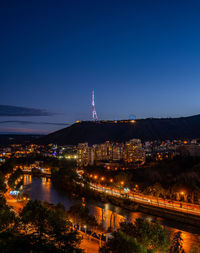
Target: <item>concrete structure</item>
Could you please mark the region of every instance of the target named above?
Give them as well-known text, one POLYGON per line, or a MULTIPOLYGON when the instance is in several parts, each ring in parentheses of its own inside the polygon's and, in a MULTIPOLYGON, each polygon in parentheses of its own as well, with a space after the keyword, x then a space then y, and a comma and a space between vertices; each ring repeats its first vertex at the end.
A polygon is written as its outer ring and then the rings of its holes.
POLYGON ((144 162, 145 162, 145 153, 140 139, 131 139, 131 140, 126 142, 125 144, 124 151, 124 157, 123 157, 125 162, 129 163, 144 162))
MULTIPOLYGON (((88 146, 88 143, 82 143, 78 144, 77 150, 78 155, 77 164, 80 167, 87 166, 89 163, 90 165, 94 164, 94 161, 99 162, 101 161, 106 163, 110 162, 114 162, 115 163, 121 161, 121 162, 130 163, 144 163, 145 161, 145 152, 142 146, 141 140, 137 139, 133 139, 123 144, 115 143, 111 143, 108 141, 102 144, 98 144, 94 145, 91 147, 88 146)), ((124 167, 122 166, 120 165, 120 167, 124 167)))
POLYGON ((94 162, 94 153, 93 148, 89 147, 88 144, 89 143, 79 143, 77 149, 77 164, 80 168, 81 167, 89 165, 92 165, 94 162))
POLYGON ((78 153, 77 151, 78 158, 77 159, 77 164, 79 167, 86 166, 88 165, 89 161, 89 150, 88 143, 79 143, 77 149, 78 153))

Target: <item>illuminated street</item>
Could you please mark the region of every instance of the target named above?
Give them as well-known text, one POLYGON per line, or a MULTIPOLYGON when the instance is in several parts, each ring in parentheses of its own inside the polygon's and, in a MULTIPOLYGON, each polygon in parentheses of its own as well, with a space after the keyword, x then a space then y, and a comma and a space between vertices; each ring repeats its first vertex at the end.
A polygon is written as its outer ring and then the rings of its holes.
MULTIPOLYGON (((127 192, 127 197, 135 202, 158 207, 185 213, 190 214, 196 215, 200 215, 200 206, 198 205, 193 204, 189 204, 182 202, 166 200, 164 200, 160 198, 150 197, 147 195, 128 193, 127 192)), ((94 190, 100 192, 117 197, 122 197, 122 191, 118 190, 114 188, 107 187, 97 184, 91 183, 89 182, 90 187, 94 190)), ((79 171, 77 171, 79 177, 82 177, 82 173, 79 171)))
MULTIPOLYGON (((150 197, 147 195, 128 193, 127 192, 127 197, 135 202, 158 207, 166 209, 172 210, 189 214, 198 215, 200 215, 200 206, 191 203, 189 204, 182 202, 176 201, 164 200, 160 198, 150 197)), ((91 183, 89 181, 90 188, 96 191, 105 193, 106 194, 117 197, 122 197, 122 195, 123 191, 118 190, 118 189, 107 187, 97 184, 91 183)), ((79 171, 77 171, 79 177, 82 177, 82 173, 79 171)))
POLYGON ((99 251, 98 252, 99 248, 99 242, 98 242, 94 240, 89 240, 84 238, 81 242, 80 248, 84 249, 86 253, 98 253, 99 251))
MULTIPOLYGON (((159 207, 167 209, 196 215, 200 215, 200 207, 199 205, 189 204, 182 202, 174 201, 171 203, 169 203, 169 200, 164 201, 163 199, 159 198, 157 199, 152 197, 150 198, 149 196, 140 194, 127 194, 128 198, 138 203, 142 203, 146 205, 150 205, 159 207), (182 205, 182 207, 179 206, 182 205)), ((102 186, 91 183, 90 184, 91 189, 101 192, 103 192, 109 195, 115 196, 117 197, 121 197, 122 194, 121 194, 120 190, 119 190, 112 188, 102 186)))
MULTIPOLYGON (((146 218, 154 220, 155 216, 150 213, 146 214, 136 211, 127 211, 124 209, 114 205, 108 202, 104 204, 98 201, 94 201, 92 205, 88 205, 90 212, 96 219, 98 224, 103 228, 103 232, 106 233, 108 229, 117 230, 119 227, 121 222, 123 222, 127 219, 134 223, 135 219, 140 218, 146 218)), ((29 174, 24 177, 24 192, 29 195, 33 199, 39 199, 43 201, 50 201, 54 204, 61 203, 65 206, 66 210, 69 210, 71 205, 75 204, 74 203, 73 199, 71 200, 68 195, 63 195, 59 192, 57 190, 54 185, 50 179, 47 181, 42 178, 35 178, 29 174)), ((190 248, 193 244, 196 244, 199 239, 199 236, 195 228, 191 234, 191 230, 187 231, 187 226, 180 224, 177 227, 173 221, 169 223, 167 220, 158 218, 159 221, 162 221, 162 225, 166 227, 171 233, 181 230, 184 240, 183 245, 186 252, 189 252, 190 248)), ((91 245, 89 242, 84 245, 89 247, 91 245)), ((99 243, 95 243, 96 238, 94 242, 96 245, 99 243)))

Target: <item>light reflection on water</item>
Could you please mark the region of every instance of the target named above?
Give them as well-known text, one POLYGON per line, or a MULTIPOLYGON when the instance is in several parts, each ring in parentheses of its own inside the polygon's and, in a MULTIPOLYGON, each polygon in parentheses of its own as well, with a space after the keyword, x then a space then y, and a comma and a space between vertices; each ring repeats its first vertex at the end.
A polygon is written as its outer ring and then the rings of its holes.
MULTIPOLYGON (((108 203, 105 204, 97 202, 93 202, 88 204, 90 211, 96 218, 98 223, 102 225, 106 232, 110 227, 114 229, 118 228, 120 223, 125 220, 129 220, 133 222, 139 217, 143 217, 151 219, 154 219, 154 216, 149 215, 138 212, 134 212, 126 211, 116 206, 112 205, 108 203)), ((72 205, 78 202, 70 199, 66 196, 56 190, 52 184, 51 179, 47 178, 35 178, 30 175, 24 175, 24 192, 28 194, 31 199, 39 199, 42 201, 46 201, 55 204, 59 202, 63 204, 68 211, 71 205, 72 205)), ((186 253, 189 253, 191 248, 199 243, 200 243, 200 231, 190 226, 177 223, 173 221, 169 221, 158 217, 159 222, 166 227, 166 228, 170 233, 174 233, 178 231, 182 232, 183 243, 183 247, 186 253)))

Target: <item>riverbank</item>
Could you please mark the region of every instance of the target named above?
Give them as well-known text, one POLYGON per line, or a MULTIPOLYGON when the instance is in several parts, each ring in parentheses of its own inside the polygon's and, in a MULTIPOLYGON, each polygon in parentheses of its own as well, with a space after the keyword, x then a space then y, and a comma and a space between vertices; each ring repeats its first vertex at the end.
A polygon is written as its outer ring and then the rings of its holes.
MULTIPOLYGON (((103 192, 96 191, 93 189, 89 189, 88 185, 83 187, 82 184, 76 184, 76 186, 74 189, 74 195, 78 198, 82 197, 83 195, 86 199, 93 200, 98 200, 104 203, 110 203, 125 209, 129 211, 138 211, 147 214, 152 215, 174 221, 191 225, 200 228, 200 215, 195 215, 191 214, 163 208, 157 206, 153 206, 148 204, 139 203, 129 199, 129 198, 116 197, 111 195, 108 195, 103 192)), ((58 182, 53 181, 54 186, 63 192, 64 192, 64 189, 60 188, 60 185, 58 185, 58 182)))
MULTIPOLYGON (((170 220, 149 214, 137 211, 131 211, 125 208, 121 208, 117 205, 113 204, 105 199, 105 201, 101 201, 99 196, 95 195, 96 197, 85 201, 90 211, 90 214, 94 216, 97 220, 98 224, 101 224, 105 232, 110 228, 114 230, 118 228, 120 223, 126 220, 133 222, 138 218, 154 219, 158 219, 159 223, 163 225, 171 235, 176 232, 181 231, 183 240, 183 247, 186 252, 190 252, 190 250, 194 245, 198 245, 200 238, 200 232, 198 228, 193 226, 187 225, 183 223, 170 220)), ((61 203, 65 206, 66 210, 69 210, 71 206, 82 201, 82 199, 77 197, 75 199, 70 192, 57 190, 51 180, 47 178, 36 178, 28 175, 24 177, 24 193, 30 196, 31 199, 39 199, 42 201, 46 201, 50 203, 56 204, 61 203)))
POLYGON ((15 212, 15 213, 19 213, 23 208, 26 205, 27 201, 21 200, 22 201, 17 201, 16 197, 11 196, 9 193, 10 192, 6 192, 4 196, 6 200, 8 206, 12 208, 15 212))
POLYGON ((100 193, 99 194, 100 200, 106 202, 108 201, 113 204, 130 211, 137 211, 141 212, 155 216, 164 218, 191 225, 200 228, 200 216, 199 216, 188 214, 183 213, 175 211, 157 207, 152 206, 143 204, 134 203, 134 202, 127 199, 121 199, 111 196, 106 197, 100 193))

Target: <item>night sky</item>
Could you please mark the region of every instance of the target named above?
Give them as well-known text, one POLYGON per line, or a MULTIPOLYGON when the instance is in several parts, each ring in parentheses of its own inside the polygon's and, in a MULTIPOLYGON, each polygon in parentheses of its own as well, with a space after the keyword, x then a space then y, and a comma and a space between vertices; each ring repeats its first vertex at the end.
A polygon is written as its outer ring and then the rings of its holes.
POLYGON ((1 94, 0 107, 0 132, 39 133, 47 133, 64 127, 78 120, 90 120, 92 116, 91 101, 92 90, 95 89, 96 108, 99 119, 126 119, 132 114, 138 118, 153 117, 175 117, 200 114, 200 1, 161 0, 157 1, 95 0, 56 0, 52 1, 34 0, 17 1, 3 0, 0 3, 0 90, 1 94))

